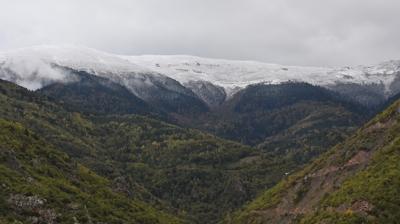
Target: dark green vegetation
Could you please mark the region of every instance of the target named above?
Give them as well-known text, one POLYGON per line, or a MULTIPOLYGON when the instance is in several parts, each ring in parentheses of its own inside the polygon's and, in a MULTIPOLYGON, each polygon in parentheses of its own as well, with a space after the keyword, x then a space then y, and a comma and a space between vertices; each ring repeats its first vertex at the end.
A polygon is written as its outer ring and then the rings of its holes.
POLYGON ((157 210, 144 203, 129 198, 113 189, 110 181, 96 174, 89 169, 73 160, 67 155, 58 150, 37 135, 19 123, 11 122, 0 119, 0 223, 12 223, 19 221, 26 223, 96 223, 100 222, 113 223, 179 223, 180 220, 157 210))
MULTIPOLYGON (((231 99, 219 106, 214 105, 210 111, 201 109, 197 103, 198 100, 192 102, 190 106, 185 106, 186 109, 177 113, 169 107, 182 107, 181 102, 164 101, 168 104, 172 104, 167 107, 157 104, 149 105, 121 86, 105 79, 82 72, 72 71, 81 81, 68 83, 56 83, 43 88, 39 92, 52 98, 57 102, 62 102, 64 107, 72 111, 88 114, 142 114, 168 122, 178 124, 182 126, 200 129, 223 138, 254 146, 275 157, 285 157, 296 164, 301 165, 323 152, 328 148, 343 140, 366 120, 371 111, 363 106, 348 101, 336 93, 323 88, 304 83, 286 83, 278 85, 258 85, 250 86, 234 95, 231 99)), ((208 88, 203 83, 199 88, 203 91, 208 88)))
MULTIPOLYGON (((143 215, 152 216, 154 211, 149 206, 181 218, 193 223, 216 223, 228 213, 240 208, 243 204, 254 198, 263 190, 273 186, 284 177, 285 173, 294 171, 300 166, 348 136, 368 115, 362 106, 350 103, 331 92, 321 88, 301 83, 289 83, 281 85, 262 85, 252 86, 239 93, 220 107, 211 111, 200 109, 204 106, 196 107, 198 101, 194 101, 194 107, 180 110, 182 103, 190 105, 191 101, 188 97, 183 103, 181 98, 171 108, 158 105, 161 101, 146 103, 137 97, 130 101, 132 94, 119 85, 85 73, 78 73, 80 82, 51 85, 37 92, 32 92, 8 82, 0 82, 0 118, 20 124, 35 133, 57 152, 67 154, 70 160, 89 168, 93 174, 107 182, 106 186, 118 195, 124 195, 127 203, 141 204, 150 210, 143 215), (169 122, 172 116, 176 123, 205 130, 223 137, 256 146, 252 147, 219 138, 193 129, 183 128, 153 119, 158 118, 169 122), (145 114, 147 117, 134 114, 145 114)), ((167 95, 169 104, 174 99, 167 95)), ((27 196, 24 192, 14 192, 27 196)))
MULTIPOLYGON (((120 85, 103 78, 83 72, 69 71, 81 81, 66 83, 57 83, 44 87, 39 92, 54 99, 57 102, 61 102, 68 110, 88 114, 137 114, 144 115, 185 126, 200 129, 223 138, 239 142, 243 144, 259 147, 282 154, 293 153, 293 149, 306 149, 309 156, 302 157, 310 158, 343 139, 363 122, 371 114, 371 110, 353 102, 348 101, 336 93, 323 88, 304 83, 287 83, 276 85, 266 85, 262 84, 250 86, 239 92, 226 102, 219 106, 215 105, 209 111, 198 104, 198 100, 189 100, 181 106, 181 100, 174 102, 167 100, 163 102, 169 105, 149 104, 140 99, 120 85), (171 108, 180 107, 180 111, 171 108)), ((202 89, 206 88, 204 83, 202 89)))
POLYGON ((67 70, 75 80, 68 83, 53 83, 37 91, 43 94, 55 99, 70 111, 78 111, 87 114, 153 114, 158 112, 144 101, 133 94, 123 86, 102 77, 92 75, 85 72, 75 72, 71 70, 67 70))
MULTIPOLYGON (((159 104, 148 105, 136 97, 123 87, 105 79, 82 72, 71 71, 82 81, 63 84, 54 84, 46 87, 39 91, 52 98, 57 102, 61 101, 65 107, 72 111, 94 114, 142 114, 168 122, 187 127, 196 128, 214 134, 220 137, 256 147, 273 157, 284 158, 297 166, 304 164, 330 147, 343 140, 366 120, 372 110, 343 98, 341 95, 323 88, 304 83, 294 83, 290 82, 277 85, 266 85, 262 84, 250 86, 239 92, 226 102, 218 106, 215 102, 210 110, 199 109, 198 100, 192 101, 189 106, 184 106, 185 109, 177 113, 175 109, 168 107, 182 107, 180 99, 176 102, 168 100, 164 102, 171 105, 167 107, 159 104), (131 95, 133 100, 129 101, 131 95)), ((204 82, 198 86, 200 92, 210 89, 204 82)), ((218 92, 214 88, 212 92, 218 92)))
POLYGON ((193 130, 181 128, 148 118, 135 115, 111 115, 107 116, 93 115, 84 115, 66 110, 61 106, 36 93, 27 90, 7 82, 0 82, 0 112, 1 118, 19 122, 36 133, 56 148, 68 154, 71 158, 88 167, 101 176, 110 180, 111 187, 127 195, 133 199, 143 201, 152 205, 172 212, 193 222, 204 223, 214 222, 223 217, 226 212, 234 210, 253 197, 262 189, 273 186, 289 169, 293 169, 294 165, 289 161, 268 157, 261 151, 232 142, 220 139, 208 134, 193 130))
MULTIPOLYGON (((134 223, 170 223, 184 221, 191 223, 215 223, 225 218, 226 223, 393 223, 399 219, 400 178, 399 169, 399 102, 395 104, 356 133, 356 128, 372 114, 364 107, 350 102, 329 90, 302 83, 287 83, 280 85, 253 85, 235 95, 221 106, 211 109, 177 110, 142 101, 123 87, 104 79, 79 72, 79 82, 50 85, 35 93, 8 82, 0 81, 0 173, 0 223, 15 220, 29 222, 35 217, 45 222, 52 220, 62 223, 73 223, 76 218, 79 222, 134 223), (227 140, 199 131, 170 124, 165 121, 188 127, 198 128, 231 140, 227 140), (285 177, 321 154, 319 158, 296 173, 285 177), (254 198, 257 198, 240 211, 235 211, 254 198), (347 140, 328 151, 332 146, 345 139, 347 140)), ((182 98, 172 107, 181 108, 182 98)), ((190 98, 183 103, 190 105, 190 98)))
POLYGON ((277 185, 263 194, 243 209, 232 216, 226 218, 226 223, 352 223, 397 223, 400 218, 400 107, 400 101, 397 101, 386 110, 380 114, 344 142, 334 147, 302 170, 286 178, 277 185))
MULTIPOLYGON (((147 85, 145 82, 149 77, 136 77, 140 82, 144 82, 133 89, 128 89, 120 83, 114 82, 107 78, 91 74, 84 71, 79 71, 63 67, 56 67, 67 73, 70 78, 70 82, 56 83, 50 84, 37 91, 63 104, 69 110, 92 114, 137 114, 155 117, 163 120, 167 120, 167 114, 194 114, 208 111, 207 105, 192 92, 184 87, 176 81, 171 79, 165 80, 163 84, 156 80, 148 80, 153 85, 147 85), (132 92, 140 92, 142 99, 137 96, 132 92), (175 86, 177 90, 173 88, 167 89, 165 85, 175 86)), ((128 80, 128 82, 137 82, 138 80, 128 80)))
POLYGON ((224 138, 240 142, 247 145, 252 145, 274 157, 285 158, 298 166, 306 163, 339 142, 344 140, 348 135, 354 131, 372 114, 373 110, 347 100, 336 93, 323 88, 304 83, 289 83, 275 85, 266 85, 262 84, 250 86, 236 94, 219 108, 192 119, 183 120, 184 125, 198 128, 224 138))
POLYGON ((315 128, 331 128, 334 124, 338 129, 354 126, 361 123, 368 110, 362 106, 345 100, 337 94, 323 88, 304 83, 286 83, 277 85, 268 85, 260 84, 247 87, 236 94, 223 105, 219 108, 196 119, 190 120, 188 124, 215 134, 221 137, 234 140, 249 145, 256 145, 262 143, 268 138, 274 136, 284 135, 284 132, 302 123, 306 126, 312 125, 316 122, 315 128))

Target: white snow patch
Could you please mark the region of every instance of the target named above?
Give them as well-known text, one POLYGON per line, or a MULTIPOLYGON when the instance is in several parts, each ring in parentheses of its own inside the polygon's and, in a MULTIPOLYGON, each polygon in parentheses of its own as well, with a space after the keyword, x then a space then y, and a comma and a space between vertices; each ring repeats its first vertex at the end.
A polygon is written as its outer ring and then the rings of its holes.
POLYGON ((213 59, 181 55, 162 56, 158 55, 145 55, 141 56, 121 56, 132 62, 171 77, 183 83, 190 81, 208 81, 212 83, 223 87, 227 90, 242 88, 250 84, 265 83, 277 84, 288 81, 299 81, 322 86, 332 85, 339 82, 346 83, 383 83, 388 87, 395 77, 395 73, 400 71, 400 61, 392 61, 389 63, 384 63, 374 66, 363 66, 338 68, 322 67, 292 66, 288 66, 252 61, 241 61, 218 59, 213 59))
POLYGON ((111 54, 88 48, 68 45, 60 46, 46 45, 26 48, 0 53, 0 68, 7 68, 16 74, 0 73, 0 77, 32 89, 40 88, 44 84, 50 81, 64 81, 68 75, 54 69, 51 65, 55 64, 78 70, 82 70, 117 81, 129 87, 130 83, 136 85, 153 85, 149 77, 163 83, 167 82, 166 76, 176 80, 182 84, 191 81, 207 81, 224 88, 229 96, 248 85, 259 83, 267 83, 276 84, 288 81, 299 81, 321 86, 328 86, 339 82, 346 83, 357 83, 361 84, 382 83, 388 88, 400 71, 400 61, 390 61, 372 66, 338 67, 339 68, 323 67, 290 66, 252 61, 242 61, 204 58, 184 55, 157 55, 127 56, 111 54))

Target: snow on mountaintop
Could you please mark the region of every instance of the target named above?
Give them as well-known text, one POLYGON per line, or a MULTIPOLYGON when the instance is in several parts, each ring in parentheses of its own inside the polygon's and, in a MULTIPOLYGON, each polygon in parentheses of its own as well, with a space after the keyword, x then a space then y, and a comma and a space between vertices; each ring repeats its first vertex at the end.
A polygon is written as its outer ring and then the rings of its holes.
POLYGON ((65 81, 69 79, 68 74, 57 69, 52 65, 57 65, 71 68, 77 70, 83 71, 102 76, 108 76, 113 75, 121 76, 133 73, 151 74, 156 73, 137 65, 122 58, 117 55, 110 54, 89 48, 70 45, 63 46, 41 45, 4 52, 0 52, 0 69, 5 69, 9 72, 0 72, 0 78, 14 82, 30 89, 36 89, 40 88, 47 83, 54 81, 65 81))
POLYGON ((205 58, 181 55, 162 56, 158 55, 126 56, 111 54, 84 47, 70 46, 50 46, 46 45, 26 48, 0 53, 0 69, 8 69, 12 73, 0 73, 0 77, 32 89, 40 88, 44 80, 57 81, 65 80, 65 74, 61 73, 50 66, 54 64, 88 72, 107 77, 111 77, 121 83, 132 77, 136 77, 137 82, 148 83, 155 78, 161 82, 166 83, 165 75, 183 84, 190 81, 207 81, 225 88, 229 95, 234 89, 245 87, 250 84, 263 83, 279 83, 287 81, 300 81, 322 86, 328 86, 339 82, 350 83, 383 83, 387 88, 392 83, 400 69, 400 61, 390 61, 374 66, 364 66, 333 68, 320 67, 288 66, 252 61, 241 61, 205 58))
POLYGON ((25 61, 31 61, 40 59, 44 62, 51 63, 68 67, 79 70, 86 70, 95 73, 110 72, 114 73, 137 72, 145 73, 151 71, 143 67, 134 64, 118 56, 93 49, 90 48, 72 45, 59 46, 47 45, 42 45, 40 46, 28 47, 2 53, 0 58, 6 59, 6 63, 13 63, 16 59, 18 62, 25 61))
POLYGON ((395 77, 394 73, 400 71, 400 61, 392 61, 383 63, 376 66, 363 66, 338 68, 320 67, 292 66, 285 66, 277 64, 272 64, 253 61, 241 61, 218 59, 211 59, 192 56, 177 55, 169 56, 145 55, 143 56, 132 56, 124 57, 135 63, 169 76, 183 83, 193 80, 197 81, 199 80, 208 81, 214 84, 222 86, 226 89, 242 88, 250 84, 261 83, 279 83, 287 81, 301 81, 322 86, 328 86, 339 82, 348 83, 384 83, 386 87, 393 81, 395 77))

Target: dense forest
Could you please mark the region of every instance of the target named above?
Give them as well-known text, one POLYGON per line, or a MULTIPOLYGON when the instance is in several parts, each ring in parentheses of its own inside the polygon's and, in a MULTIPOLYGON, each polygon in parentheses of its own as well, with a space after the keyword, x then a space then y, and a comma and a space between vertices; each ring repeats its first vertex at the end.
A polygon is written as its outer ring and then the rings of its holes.
POLYGON ((170 211, 177 216, 185 218, 194 222, 215 222, 220 219, 228 212, 238 208, 245 202, 251 199, 261 190, 274 184, 289 170, 293 169, 294 165, 291 161, 269 156, 264 151, 219 138, 193 129, 182 128, 153 119, 137 115, 86 115, 66 110, 60 105, 40 94, 32 92, 7 82, 1 82, 0 100, 2 105, 1 110, 1 117, 10 121, 18 122, 38 134, 50 144, 65 153, 78 162, 88 167, 101 176, 109 180, 113 188, 117 188, 130 197, 170 211))
MULTIPOLYGON (((289 187, 295 178, 287 174, 301 172, 302 166, 322 154, 314 163, 322 160, 336 149, 327 150, 355 132, 356 128, 373 113, 361 105, 350 102, 331 91, 303 83, 287 83, 280 85, 254 85, 240 92, 217 109, 196 112, 196 117, 190 112, 175 113, 137 99, 129 100, 132 94, 123 87, 85 73, 80 73, 80 82, 50 85, 38 91, 31 91, 6 81, 0 81, 0 97, 2 174, 2 222, 39 220, 39 222, 70 223, 77 222, 136 223, 216 223, 220 221, 241 223, 245 220, 260 220, 257 215, 258 209, 281 199, 273 193, 289 187), (266 189, 270 189, 263 196, 257 197, 266 189), (256 199, 241 211, 242 206, 256 199), (31 189, 32 184, 39 186, 31 189)), ((314 213, 303 220, 316 220, 322 217, 314 213)), ((303 192, 295 194, 305 194, 307 189, 302 186, 303 192)))

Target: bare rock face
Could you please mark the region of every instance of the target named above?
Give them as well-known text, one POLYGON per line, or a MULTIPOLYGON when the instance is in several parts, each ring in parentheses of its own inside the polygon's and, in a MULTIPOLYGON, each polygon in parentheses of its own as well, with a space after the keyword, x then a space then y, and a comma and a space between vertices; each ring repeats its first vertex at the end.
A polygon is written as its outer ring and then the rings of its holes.
POLYGON ((367 201, 361 200, 354 202, 351 207, 351 210, 365 215, 373 210, 374 206, 367 201))
POLYGON ((17 213, 29 213, 34 215, 28 218, 32 224, 41 223, 53 224, 57 223, 56 220, 58 216, 56 212, 52 209, 46 208, 46 204, 47 200, 35 195, 31 196, 27 196, 20 194, 12 194, 7 201, 10 206, 14 208, 17 213))
MULTIPOLYGON (((336 187, 341 185, 347 178, 363 168, 370 162, 371 156, 371 152, 363 149, 361 149, 356 153, 343 164, 341 165, 333 165, 327 166, 303 177, 294 182, 293 188, 287 191, 287 194, 283 197, 281 201, 275 208, 263 210, 255 211, 255 213, 272 223, 282 223, 286 224, 293 223, 293 220, 300 216, 314 211, 314 207, 319 203, 326 194, 333 191, 336 187)), ((331 208, 337 211, 345 211, 349 210, 363 214, 367 213, 368 211, 372 210, 372 205, 365 201, 354 202, 352 205, 344 205, 338 208, 331 208)))
POLYGON ((26 196, 18 194, 14 195, 11 195, 8 200, 9 204, 10 204, 15 208, 19 210, 33 210, 37 209, 41 207, 46 203, 46 199, 42 199, 37 196, 26 196))

